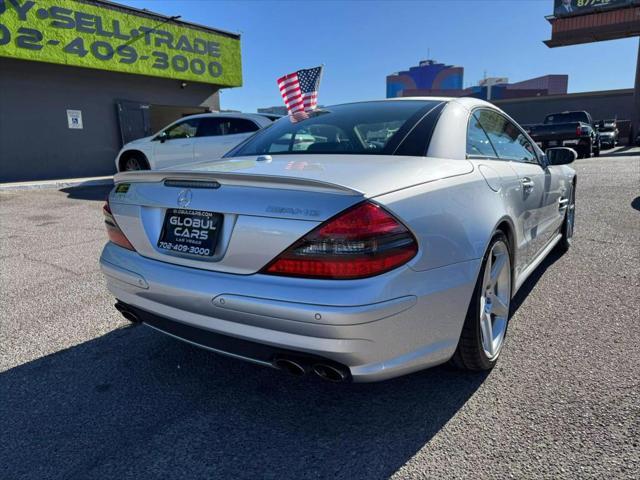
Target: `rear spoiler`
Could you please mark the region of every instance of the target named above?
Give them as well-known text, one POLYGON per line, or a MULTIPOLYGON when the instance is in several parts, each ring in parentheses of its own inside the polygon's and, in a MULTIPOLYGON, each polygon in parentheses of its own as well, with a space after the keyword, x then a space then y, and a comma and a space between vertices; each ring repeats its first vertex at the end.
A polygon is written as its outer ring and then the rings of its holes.
POLYGON ((179 186, 183 183, 185 187, 198 188, 198 183, 202 184, 202 188, 206 188, 204 185, 216 182, 222 185, 232 185, 251 186, 265 188, 303 190, 323 192, 346 195, 363 195, 363 192, 338 184, 311 179, 296 177, 248 174, 225 172, 170 171, 132 171, 119 173, 114 176, 114 183, 156 183, 170 181, 173 186, 179 186))

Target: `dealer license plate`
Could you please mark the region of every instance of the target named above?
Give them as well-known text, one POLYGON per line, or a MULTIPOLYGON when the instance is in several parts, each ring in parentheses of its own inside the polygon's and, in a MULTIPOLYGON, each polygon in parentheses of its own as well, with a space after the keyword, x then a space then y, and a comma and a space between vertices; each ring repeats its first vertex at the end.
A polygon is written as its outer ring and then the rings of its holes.
POLYGON ((178 209, 168 209, 165 215, 163 227, 157 246, 161 249, 198 256, 207 257, 213 256, 218 240, 219 228, 222 222, 222 214, 212 212, 178 209))

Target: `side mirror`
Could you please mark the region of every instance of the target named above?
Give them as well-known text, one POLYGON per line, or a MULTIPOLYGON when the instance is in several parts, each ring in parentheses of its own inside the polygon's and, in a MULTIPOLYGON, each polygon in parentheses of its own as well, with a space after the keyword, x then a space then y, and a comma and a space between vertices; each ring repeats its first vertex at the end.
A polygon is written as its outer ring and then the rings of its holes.
POLYGON ((155 138, 158 140, 162 143, 164 143, 168 138, 168 137, 167 133, 163 131, 155 138))
POLYGON ((546 154, 549 165, 564 165, 573 163, 576 159, 578 155, 576 151, 570 148, 562 147, 555 148, 550 148, 546 150, 546 154))

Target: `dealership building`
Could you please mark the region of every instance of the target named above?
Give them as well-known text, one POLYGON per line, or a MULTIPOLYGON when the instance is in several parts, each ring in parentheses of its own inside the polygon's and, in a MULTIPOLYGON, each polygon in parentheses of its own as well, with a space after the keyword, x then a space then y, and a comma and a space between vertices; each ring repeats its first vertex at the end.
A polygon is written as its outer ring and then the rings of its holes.
POLYGON ((168 123, 185 115, 219 109, 219 89, 242 86, 240 36, 235 34, 103 0, 0 0, 0 182, 111 175, 115 170, 114 158, 122 145, 130 140, 149 135, 168 123))

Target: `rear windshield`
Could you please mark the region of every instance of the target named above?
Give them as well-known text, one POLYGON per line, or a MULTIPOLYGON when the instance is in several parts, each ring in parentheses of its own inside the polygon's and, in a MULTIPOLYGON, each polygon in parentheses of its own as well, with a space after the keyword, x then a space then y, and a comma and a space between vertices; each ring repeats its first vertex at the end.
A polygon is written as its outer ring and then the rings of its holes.
POLYGON ((588 119, 587 115, 583 112, 570 112, 566 113, 560 113, 546 116, 545 123, 550 124, 568 123, 572 123, 579 122, 588 123, 588 119))
POLYGON ((323 108, 310 113, 304 118, 283 117, 268 128, 259 132, 247 141, 228 153, 226 157, 268 154, 324 154, 328 153, 351 154, 391 154, 398 144, 398 138, 402 139, 413 125, 441 102, 435 101, 409 101, 367 102, 341 105, 323 108))

